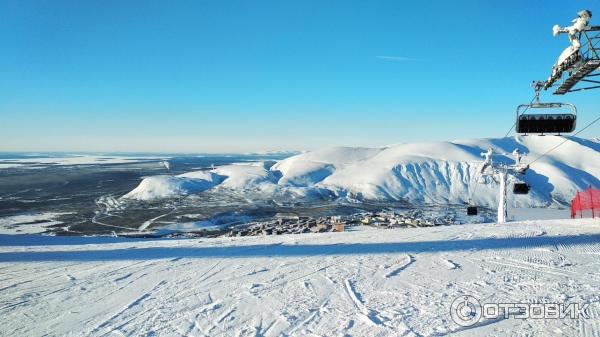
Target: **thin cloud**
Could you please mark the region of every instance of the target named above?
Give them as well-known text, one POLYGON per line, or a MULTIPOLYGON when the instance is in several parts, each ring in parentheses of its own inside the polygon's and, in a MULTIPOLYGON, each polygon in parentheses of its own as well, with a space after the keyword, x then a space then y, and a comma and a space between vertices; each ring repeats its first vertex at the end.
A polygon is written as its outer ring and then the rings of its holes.
POLYGON ((418 61, 416 60, 418 59, 409 57, 401 56, 376 56, 376 58, 384 60, 397 61, 397 62, 414 61, 418 61))

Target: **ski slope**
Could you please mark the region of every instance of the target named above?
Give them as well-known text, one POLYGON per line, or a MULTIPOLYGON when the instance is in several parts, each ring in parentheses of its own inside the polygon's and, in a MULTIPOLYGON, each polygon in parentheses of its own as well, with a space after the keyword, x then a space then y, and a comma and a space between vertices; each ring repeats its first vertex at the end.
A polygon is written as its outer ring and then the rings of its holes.
POLYGON ((394 230, 358 229, 352 232, 236 238, 139 240, 99 237, 0 236, 0 298, 0 336, 414 336, 438 336, 451 334, 461 336, 527 335, 544 336, 600 336, 600 220, 573 220, 529 221, 502 225, 478 224, 394 230), (486 302, 566 302, 589 303, 589 319, 501 319, 481 322, 469 327, 462 327, 450 320, 450 302, 466 293, 486 302))
POLYGON ((537 160, 522 179, 532 186, 530 195, 511 197, 512 207, 548 207, 568 204, 577 191, 591 186, 600 186, 600 144, 594 141, 573 137, 567 137, 567 142, 545 156, 539 157, 566 139, 561 136, 518 136, 499 139, 478 139, 450 142, 409 143, 379 148, 363 148, 339 147, 303 153, 279 161, 220 166, 209 172, 193 172, 175 176, 155 176, 145 178, 138 187, 123 196, 121 200, 150 200, 188 196, 207 191, 219 193, 225 191, 243 192, 252 198, 279 199, 286 201, 324 199, 342 199, 350 201, 377 200, 406 200, 416 204, 423 203, 462 204, 472 199, 476 204, 492 206, 497 204, 497 186, 491 177, 482 177, 479 172, 482 164, 480 153, 491 147, 499 154, 493 158, 496 162, 513 163, 513 158, 509 154, 516 149, 526 154, 525 162, 537 160))

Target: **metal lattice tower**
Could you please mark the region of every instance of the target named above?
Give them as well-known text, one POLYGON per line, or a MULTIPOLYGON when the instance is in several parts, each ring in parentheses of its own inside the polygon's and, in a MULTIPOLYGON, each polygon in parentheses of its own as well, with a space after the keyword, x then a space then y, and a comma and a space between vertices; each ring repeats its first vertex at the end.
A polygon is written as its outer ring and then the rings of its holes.
POLYGON ((552 75, 544 82, 544 89, 546 90, 558 83, 558 88, 554 91, 554 95, 563 95, 572 92, 600 88, 600 78, 596 77, 600 75, 600 26, 590 26, 579 32, 577 37, 581 45, 581 49, 577 50, 566 60, 563 63, 555 65, 552 75), (580 83, 584 83, 588 85, 575 88, 575 86, 580 83), (565 72, 567 73, 566 79, 560 82, 565 72))

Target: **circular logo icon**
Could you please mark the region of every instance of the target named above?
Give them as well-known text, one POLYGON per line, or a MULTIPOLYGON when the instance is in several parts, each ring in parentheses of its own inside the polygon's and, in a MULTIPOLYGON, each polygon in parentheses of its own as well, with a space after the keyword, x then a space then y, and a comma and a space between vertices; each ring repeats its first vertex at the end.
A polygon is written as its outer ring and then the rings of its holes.
POLYGON ((472 326, 480 320, 482 316, 482 307, 479 301, 475 297, 468 295, 457 297, 453 302, 452 301, 450 312, 451 317, 454 322, 461 326, 465 327, 472 326))

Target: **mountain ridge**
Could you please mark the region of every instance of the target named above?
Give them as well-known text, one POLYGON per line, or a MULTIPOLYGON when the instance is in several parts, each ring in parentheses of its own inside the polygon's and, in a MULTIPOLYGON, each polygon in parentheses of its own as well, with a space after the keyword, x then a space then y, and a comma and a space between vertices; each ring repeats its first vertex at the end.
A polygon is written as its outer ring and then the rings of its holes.
POLYGON ((210 191, 234 190, 259 198, 270 198, 276 195, 283 195, 295 200, 333 199, 337 198, 358 202, 365 200, 403 200, 415 203, 464 203, 470 200, 479 204, 492 206, 496 203, 498 191, 492 177, 479 175, 483 159, 479 154, 491 147, 496 150, 495 161, 505 163, 514 163, 511 153, 515 148, 525 154, 524 161, 535 163, 521 179, 532 186, 531 195, 511 197, 515 207, 541 207, 556 204, 566 205, 576 192, 589 186, 600 186, 600 145, 594 141, 575 137, 549 136, 517 136, 505 138, 472 139, 449 142, 425 142, 400 144, 377 148, 351 147, 335 147, 305 152, 277 161, 236 164, 217 167, 207 173, 188 173, 176 176, 154 176, 145 178, 137 187, 121 199, 150 200, 184 196, 210 191), (551 152, 543 154, 565 140, 567 141, 551 152))

